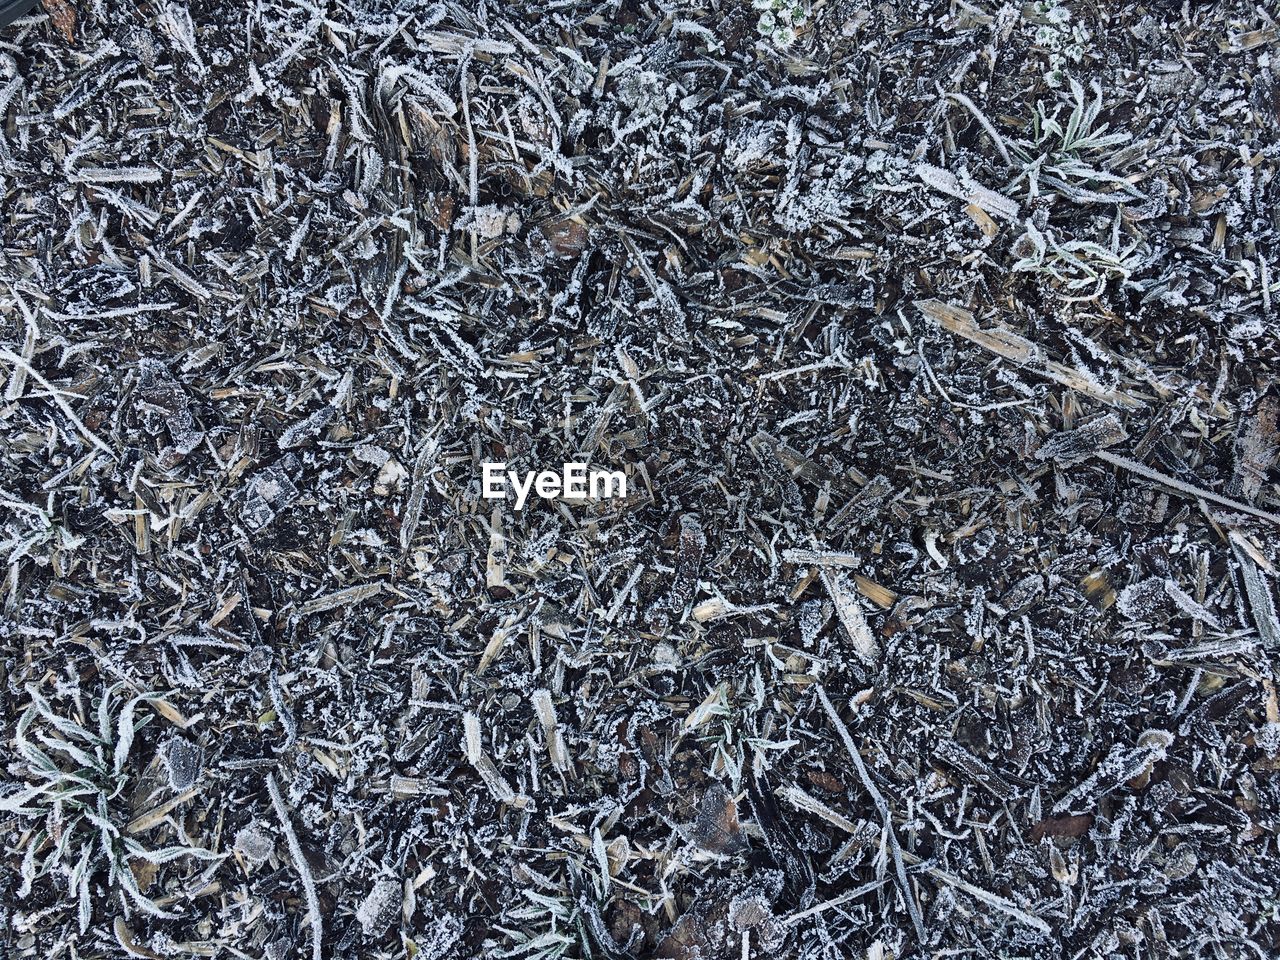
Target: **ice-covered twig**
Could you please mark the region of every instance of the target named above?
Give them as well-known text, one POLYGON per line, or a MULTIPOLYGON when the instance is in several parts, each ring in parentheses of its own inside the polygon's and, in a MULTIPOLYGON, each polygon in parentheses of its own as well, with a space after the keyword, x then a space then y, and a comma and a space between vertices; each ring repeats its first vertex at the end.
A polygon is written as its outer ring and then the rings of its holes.
POLYGON ((874 783, 848 730, 836 711, 820 683, 815 685, 819 701, 849 754, 862 783, 883 821, 893 856, 899 885, 919 942, 924 943, 926 938, 923 922, 905 870, 902 853, 893 825, 891 811, 885 799, 874 783))
POLYGON ((70 420, 83 437, 114 460, 115 452, 88 429, 63 398, 64 392, 55 387, 39 374, 26 360, 4 347, 0 347, 0 357, 23 369, 34 380, 48 391, 50 397, 70 420))
POLYGON ((312 930, 312 960, 321 960, 323 939, 323 922, 314 879, 291 823, 288 812, 273 773, 267 773, 267 783, 270 799, 284 831, 289 851, 301 879, 308 908, 308 920, 312 930))
POLYGON ((1280 515, 1231 499, 1182 481, 1130 459, 1104 450, 1094 451, 1094 456, 1104 461, 1193 498, 1206 500, 1227 508, 1259 518, 1280 525, 1280 515))

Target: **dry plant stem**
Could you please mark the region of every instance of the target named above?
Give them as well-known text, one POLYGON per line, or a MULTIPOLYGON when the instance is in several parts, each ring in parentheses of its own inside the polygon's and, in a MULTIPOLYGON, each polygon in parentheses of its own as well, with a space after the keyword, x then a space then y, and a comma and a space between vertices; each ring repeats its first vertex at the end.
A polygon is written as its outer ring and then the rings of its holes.
POLYGON ((1206 500, 1239 512, 1280 525, 1280 515, 1251 506, 1184 482, 1128 458, 1105 451, 1095 451, 1094 456, 1104 461, 1193 498, 1206 500))
POLYGON ((827 900, 787 917, 785 922, 792 924, 806 918, 853 901, 882 887, 888 881, 876 880, 861 885, 837 897, 827 900))
POLYGON ((308 909, 308 919, 312 932, 312 960, 321 960, 323 939, 323 922, 315 882, 290 820, 287 808, 281 794, 273 773, 268 773, 266 778, 270 798, 285 835, 290 855, 300 876, 308 909))
MULTIPOLYGON (((916 922, 920 923, 918 908, 915 908, 904 866, 904 861, 916 864, 923 862, 921 858, 901 850, 893 829, 891 812, 886 801, 872 780, 846 726, 840 718, 822 686, 816 685, 817 696, 851 758, 867 793, 883 819, 889 837, 900 885, 916 922)), ((1051 928, 1041 919, 1030 914, 1003 898, 977 887, 938 868, 928 867, 923 871, 936 879, 962 890, 1043 933, 1049 933, 1051 928)), ((923 943, 924 935, 922 924, 917 932, 923 943)))
POLYGON ((0 357, 23 369, 30 377, 47 390, 50 397, 64 413, 83 437, 98 449, 113 459, 117 456, 114 451, 88 429, 63 398, 64 392, 53 386, 23 358, 6 348, 0 346, 0 357))
POLYGON ((840 718, 822 686, 818 683, 815 688, 821 704, 852 760, 863 785, 881 817, 890 845, 900 890, 909 911, 919 942, 926 942, 925 930, 903 861, 903 855, 893 825, 891 811, 886 801, 872 780, 846 726, 840 718))
MULTIPOLYGON (((975 898, 1005 913, 1026 925, 1046 934, 1051 933, 1051 927, 1043 920, 1023 910, 1004 898, 991 893, 935 867, 926 867, 923 872, 940 881, 963 891, 975 898)), ((904 851, 903 858, 914 864, 921 863, 921 859, 904 851)))
POLYGON ((970 98, 963 94, 955 92, 947 93, 948 98, 965 107, 981 125, 991 138, 1002 158, 1006 164, 1013 164, 1003 137, 970 98))

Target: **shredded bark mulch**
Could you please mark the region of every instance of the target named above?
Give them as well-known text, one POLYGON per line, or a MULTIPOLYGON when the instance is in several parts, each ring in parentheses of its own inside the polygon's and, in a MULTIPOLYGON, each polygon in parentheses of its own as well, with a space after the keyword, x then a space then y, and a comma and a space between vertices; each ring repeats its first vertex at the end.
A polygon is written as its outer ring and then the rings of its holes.
POLYGON ((0 954, 17 957, 526 958, 1270 957, 1280 953, 1277 524, 1280 88, 1275 10, 1247 3, 726 2, 46 2, 0 35, 0 865, 0 954), (484 462, 524 472, 580 462, 627 473, 625 497, 496 502, 480 496, 484 462))

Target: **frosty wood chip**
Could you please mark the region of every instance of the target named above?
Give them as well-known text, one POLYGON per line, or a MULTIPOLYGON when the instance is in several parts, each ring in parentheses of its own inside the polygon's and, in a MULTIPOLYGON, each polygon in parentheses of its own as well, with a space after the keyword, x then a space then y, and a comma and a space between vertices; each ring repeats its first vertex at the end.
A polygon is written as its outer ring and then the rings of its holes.
POLYGON ((867 662, 873 662, 878 658, 880 649, 864 613, 849 581, 840 574, 834 574, 823 569, 820 576, 834 604, 837 615, 848 636, 857 655, 867 662))

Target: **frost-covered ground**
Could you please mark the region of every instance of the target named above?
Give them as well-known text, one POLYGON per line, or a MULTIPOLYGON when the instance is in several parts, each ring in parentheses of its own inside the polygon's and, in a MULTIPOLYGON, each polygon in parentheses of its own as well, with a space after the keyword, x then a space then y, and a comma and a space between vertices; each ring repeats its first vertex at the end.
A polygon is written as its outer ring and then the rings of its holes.
POLYGON ((1279 952, 1280 705, 1277 695, 1277 241, 1280 30, 1266 4, 598 2, 45 2, 47 10, 0 35, 0 649, 5 691, 0 742, 0 944, 3 957, 458 958, 1269 957, 1279 952), (629 473, 628 499, 497 508, 480 498, 481 462, 544 470, 573 459, 629 473))

